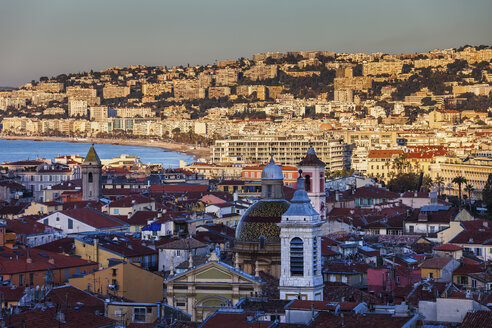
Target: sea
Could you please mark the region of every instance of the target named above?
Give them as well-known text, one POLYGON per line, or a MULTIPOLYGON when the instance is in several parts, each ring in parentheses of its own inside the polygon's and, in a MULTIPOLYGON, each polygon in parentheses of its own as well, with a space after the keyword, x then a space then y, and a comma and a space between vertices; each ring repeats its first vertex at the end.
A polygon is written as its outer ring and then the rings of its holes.
MULTIPOLYGON (((78 143, 45 141, 23 140, 8 140, 0 139, 0 163, 31 159, 42 158, 53 159, 58 156, 75 154, 85 157, 92 143, 78 143)), ((193 156, 177 152, 163 150, 159 148, 138 146, 105 144, 95 144, 94 146, 100 158, 108 159, 124 154, 140 157, 142 163, 162 164, 164 168, 178 168, 180 159, 189 163, 193 162, 193 156)))

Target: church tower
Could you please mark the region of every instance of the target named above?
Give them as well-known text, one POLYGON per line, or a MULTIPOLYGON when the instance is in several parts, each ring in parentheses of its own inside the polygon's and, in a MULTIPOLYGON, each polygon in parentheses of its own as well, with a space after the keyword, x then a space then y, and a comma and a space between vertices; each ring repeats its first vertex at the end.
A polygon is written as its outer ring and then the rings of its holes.
POLYGON ((84 161, 81 165, 82 185, 82 200, 93 200, 97 201, 101 198, 102 192, 102 165, 100 160, 94 148, 94 145, 92 145, 84 161))
POLYGON ((325 170, 326 164, 318 158, 312 144, 306 153, 306 155, 298 165, 299 169, 303 171, 303 176, 305 179, 305 189, 313 207, 319 213, 322 220, 324 220, 326 210, 325 206, 326 202, 325 183, 325 170))
POLYGON ((302 171, 299 169, 299 177, 297 181, 297 189, 294 194, 289 208, 282 216, 281 222, 277 225, 281 228, 280 234, 281 244, 281 271, 279 285, 280 295, 280 299, 323 300, 323 281, 321 267, 321 243, 320 234, 322 222, 319 215, 314 209, 304 187, 305 180, 302 176, 302 171))

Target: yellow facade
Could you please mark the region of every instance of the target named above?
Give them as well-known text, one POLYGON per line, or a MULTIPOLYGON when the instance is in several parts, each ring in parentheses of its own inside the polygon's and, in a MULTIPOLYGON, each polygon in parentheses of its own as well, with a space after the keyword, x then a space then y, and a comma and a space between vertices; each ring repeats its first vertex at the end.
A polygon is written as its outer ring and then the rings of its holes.
POLYGON ((163 278, 157 275, 130 263, 122 263, 111 267, 91 273, 79 278, 71 278, 68 283, 78 288, 103 295, 121 297, 137 302, 160 302, 163 298, 163 278))
POLYGON ((423 279, 430 278, 435 280, 440 279, 441 271, 440 269, 434 268, 421 268, 421 278, 423 279))

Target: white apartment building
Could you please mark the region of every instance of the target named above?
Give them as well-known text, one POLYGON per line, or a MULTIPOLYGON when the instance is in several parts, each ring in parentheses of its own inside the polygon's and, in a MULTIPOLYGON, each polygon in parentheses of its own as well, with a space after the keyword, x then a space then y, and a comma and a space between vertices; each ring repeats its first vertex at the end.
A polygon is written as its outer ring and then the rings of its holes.
POLYGON ((86 116, 87 114, 88 105, 87 101, 83 100, 70 100, 68 104, 68 110, 69 116, 86 116))
POLYGON ((287 137, 273 136, 252 135, 245 137, 236 136, 229 139, 216 140, 212 148, 212 162, 216 163, 221 162, 267 163, 270 158, 270 153, 274 154, 276 162, 283 165, 296 165, 301 161, 310 145, 314 147, 319 158, 326 163, 326 168, 331 171, 340 170, 350 167, 351 147, 339 139, 311 138, 307 138, 303 136, 291 136, 287 137))

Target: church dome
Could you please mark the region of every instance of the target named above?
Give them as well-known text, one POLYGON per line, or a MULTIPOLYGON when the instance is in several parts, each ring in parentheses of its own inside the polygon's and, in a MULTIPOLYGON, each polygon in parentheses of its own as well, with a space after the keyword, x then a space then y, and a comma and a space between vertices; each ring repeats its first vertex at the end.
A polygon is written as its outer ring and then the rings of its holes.
POLYGON ((261 200, 251 206, 242 217, 236 229, 236 240, 240 242, 251 242, 258 243, 261 236, 264 236, 266 243, 280 243, 280 229, 277 225, 281 220, 282 215, 288 210, 290 203, 284 199, 274 200, 267 200, 261 200))
POLYGON ((276 165, 273 159, 273 154, 268 165, 266 165, 262 171, 262 175, 261 177, 263 181, 263 179, 272 180, 282 180, 283 178, 283 173, 281 169, 278 165, 276 165))

